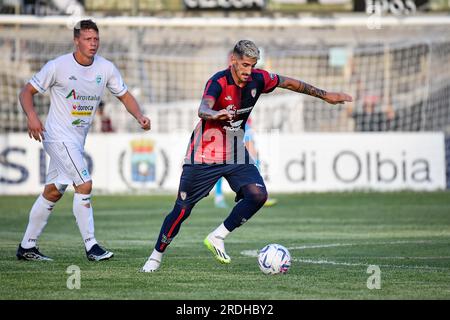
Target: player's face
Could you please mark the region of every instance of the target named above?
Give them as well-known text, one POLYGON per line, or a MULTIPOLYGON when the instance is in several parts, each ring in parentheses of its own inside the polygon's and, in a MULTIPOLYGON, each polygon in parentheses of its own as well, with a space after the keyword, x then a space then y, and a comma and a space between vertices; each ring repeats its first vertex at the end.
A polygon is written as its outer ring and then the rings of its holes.
POLYGON ((251 58, 246 56, 240 57, 236 55, 232 55, 231 60, 231 65, 233 70, 239 81, 240 82, 246 82, 251 74, 251 73, 257 62, 257 58, 251 58))
POLYGON ((75 44, 79 53, 84 57, 88 59, 93 59, 99 47, 99 36, 96 31, 92 29, 86 30, 80 30, 80 36, 77 38, 75 38, 75 44))

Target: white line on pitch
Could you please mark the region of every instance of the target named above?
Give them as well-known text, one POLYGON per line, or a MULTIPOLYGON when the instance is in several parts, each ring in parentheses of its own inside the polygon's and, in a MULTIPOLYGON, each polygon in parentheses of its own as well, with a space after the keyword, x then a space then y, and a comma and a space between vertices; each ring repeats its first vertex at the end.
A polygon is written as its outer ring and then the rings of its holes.
MULTIPOLYGON (((435 241, 427 240, 419 240, 415 241, 407 240, 401 240, 397 241, 385 242, 361 243, 336 243, 328 244, 308 245, 293 247, 288 247, 287 250, 299 250, 323 248, 350 246, 377 245, 411 244, 437 243, 435 241)), ((292 258, 292 261, 307 263, 312 264, 327 264, 331 265, 354 266, 365 266, 372 265, 369 263, 357 263, 341 262, 319 259, 321 260, 306 259, 292 258)), ((397 268, 408 269, 416 269, 439 270, 448 270, 449 268, 440 267, 422 266, 393 265, 392 265, 378 265, 381 267, 397 268)), ((240 253, 245 256, 258 257, 258 250, 245 250, 240 253)), ((405 259, 409 258, 414 259, 413 257, 392 257, 394 258, 405 259)), ((437 257, 428 257, 430 260, 437 257)), ((428 259, 425 257, 417 257, 423 259, 428 259)), ((441 258, 447 258, 445 257, 438 257, 441 258)), ((371 256, 366 258, 372 258, 371 256)))

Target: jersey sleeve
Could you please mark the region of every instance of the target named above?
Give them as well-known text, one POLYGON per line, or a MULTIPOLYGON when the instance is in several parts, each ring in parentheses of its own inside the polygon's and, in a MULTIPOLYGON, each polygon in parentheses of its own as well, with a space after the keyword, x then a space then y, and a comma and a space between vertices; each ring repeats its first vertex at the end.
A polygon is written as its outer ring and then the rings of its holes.
POLYGON ((271 92, 278 86, 279 82, 279 77, 277 74, 266 72, 268 71, 262 70, 261 69, 262 72, 264 83, 263 93, 269 93, 271 92))
POLYGON ((214 100, 218 100, 222 92, 222 88, 221 86, 216 80, 210 79, 207 83, 204 91, 203 98, 208 97, 210 97, 214 99, 214 100))
POLYGON ((122 78, 122 77, 119 71, 115 66, 114 64, 111 64, 111 72, 109 77, 108 78, 106 85, 109 90, 114 96, 118 97, 122 96, 126 93, 128 89, 122 78))
POLYGON ((55 82, 56 76, 56 68, 55 63, 52 59, 44 65, 41 70, 32 77, 29 82, 38 92, 43 93, 47 91, 55 82))

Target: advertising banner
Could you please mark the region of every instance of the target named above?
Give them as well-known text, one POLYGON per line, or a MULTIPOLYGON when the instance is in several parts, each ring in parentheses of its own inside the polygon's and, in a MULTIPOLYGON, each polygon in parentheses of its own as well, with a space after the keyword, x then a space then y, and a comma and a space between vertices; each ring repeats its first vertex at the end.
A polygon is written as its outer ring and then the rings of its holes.
MULTIPOLYGON (((258 134, 255 141, 260 159, 260 170, 270 192, 348 191, 355 190, 376 190, 383 191, 406 190, 440 190, 446 187, 444 134, 438 133, 371 133, 349 134, 336 133, 330 134, 273 134, 258 134)), ((190 136, 184 132, 169 134, 92 134, 88 136, 85 148, 85 159, 92 177, 95 193, 139 193, 148 194, 160 192, 173 192, 177 190, 185 153, 190 136)), ((30 139, 27 134, 0 135, 0 194, 35 194, 41 192, 45 182, 48 158, 40 143, 30 139)))

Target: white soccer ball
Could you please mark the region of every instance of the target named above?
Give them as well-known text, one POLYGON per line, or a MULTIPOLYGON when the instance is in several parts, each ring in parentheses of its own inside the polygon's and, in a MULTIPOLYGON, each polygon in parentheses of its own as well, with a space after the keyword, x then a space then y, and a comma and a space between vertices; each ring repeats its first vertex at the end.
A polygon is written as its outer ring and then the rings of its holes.
POLYGON ((258 264, 261 271, 265 274, 283 274, 287 273, 291 265, 291 257, 288 249, 281 245, 277 244, 268 244, 263 248, 259 251, 258 258, 258 264))

